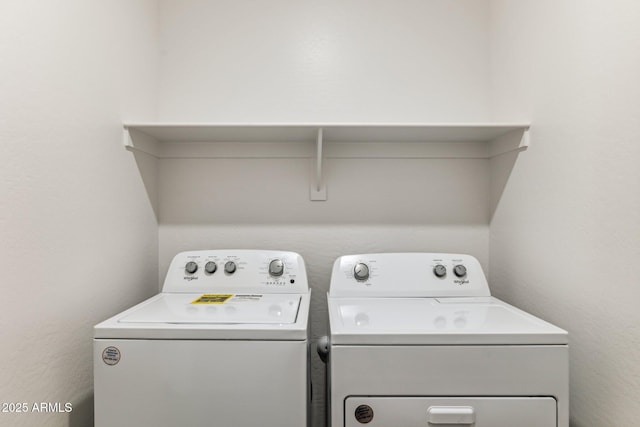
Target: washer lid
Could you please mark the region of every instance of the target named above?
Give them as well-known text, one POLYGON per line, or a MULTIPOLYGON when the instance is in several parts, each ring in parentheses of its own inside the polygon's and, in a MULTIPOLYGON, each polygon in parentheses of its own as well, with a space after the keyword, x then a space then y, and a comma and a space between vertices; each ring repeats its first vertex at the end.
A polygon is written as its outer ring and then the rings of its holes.
POLYGON ((453 298, 334 298, 328 297, 332 345, 413 345, 525 345, 568 344, 567 332, 499 300, 492 297, 453 298))
POLYGON ((139 307, 118 319, 118 323, 160 323, 183 324, 291 324, 295 322, 300 302, 300 295, 280 294, 170 294, 166 293, 157 299, 139 307))
POLYGON ((94 331, 94 338, 129 339, 216 339, 239 340, 306 340, 309 308, 310 294, 203 294, 161 293, 95 326, 94 331))

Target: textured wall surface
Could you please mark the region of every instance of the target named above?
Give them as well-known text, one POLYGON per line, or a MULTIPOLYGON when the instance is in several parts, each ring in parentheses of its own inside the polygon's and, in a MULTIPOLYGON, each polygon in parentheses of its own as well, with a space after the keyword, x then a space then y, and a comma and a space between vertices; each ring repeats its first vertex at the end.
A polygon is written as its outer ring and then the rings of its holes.
POLYGON ((174 224, 309 224, 482 225, 487 226, 489 209, 489 179, 487 159, 326 159, 323 164, 323 180, 327 187, 327 201, 309 201, 309 188, 312 182, 310 159, 297 159, 162 159, 158 168, 160 200, 159 218, 161 223, 174 224))
POLYGON ((0 413, 0 426, 92 427, 92 325, 157 291, 157 224, 133 157, 122 148, 122 116, 150 117, 155 108, 154 84, 157 67, 157 5, 151 1, 99 1, 69 0, 48 2, 28 1, 1 1, 0 6, 0 218, 0 403, 28 403, 30 412, 34 403, 72 403, 72 413, 0 413))
POLYGON ((179 2, 160 0, 161 56, 160 64, 159 117, 165 120, 232 122, 319 122, 323 121, 404 122, 475 121, 487 119, 488 85, 487 1, 469 0, 404 0, 400 2, 384 0, 330 0, 319 2, 220 0, 215 1, 189 0, 179 2))
POLYGON ((518 160, 490 226, 490 279, 495 294, 568 330, 570 335, 571 426, 576 427, 625 426, 637 425, 640 417, 640 315, 638 310, 640 266, 640 117, 640 26, 640 4, 632 1, 604 2, 560 1, 495 1, 491 2, 492 56, 492 76, 496 118, 532 119, 532 147, 518 160))

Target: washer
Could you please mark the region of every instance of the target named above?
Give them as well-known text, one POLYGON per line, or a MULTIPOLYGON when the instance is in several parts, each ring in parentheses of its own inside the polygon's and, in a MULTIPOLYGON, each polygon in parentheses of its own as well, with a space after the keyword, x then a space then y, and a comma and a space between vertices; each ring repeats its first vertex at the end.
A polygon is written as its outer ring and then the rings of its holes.
POLYGON ((230 427, 259 425, 297 427, 308 425, 310 399, 308 325, 310 295, 304 260, 294 252, 245 250, 209 250, 179 253, 172 261, 161 293, 95 326, 94 343, 95 427, 137 427, 141 426, 170 427, 181 425, 193 427, 215 426, 230 427))
POLYGON ((330 329, 327 365, 328 415, 331 426, 412 427, 440 426, 445 427, 568 427, 568 336, 567 332, 491 296, 488 285, 479 262, 470 255, 430 253, 388 253, 344 256, 335 260, 328 298, 330 329))

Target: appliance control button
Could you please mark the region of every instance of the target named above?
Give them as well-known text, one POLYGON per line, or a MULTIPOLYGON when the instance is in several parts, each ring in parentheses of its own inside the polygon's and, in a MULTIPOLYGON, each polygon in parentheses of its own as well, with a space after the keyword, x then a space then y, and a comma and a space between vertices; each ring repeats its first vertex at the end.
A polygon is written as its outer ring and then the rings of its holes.
POLYGON ((440 263, 433 268, 433 272, 436 277, 441 278, 446 276, 446 267, 440 263))
POLYGON ((465 266, 460 264, 454 267, 454 274, 458 277, 462 277, 466 276, 467 272, 467 270, 465 266))
POLYGON ((354 268, 354 276, 356 280, 360 281, 364 281, 368 279, 369 277, 369 269, 366 263, 357 263, 354 268))
POLYGON ((212 274, 217 270, 217 266, 215 262, 211 261, 210 261, 205 264, 205 269, 206 273, 211 274, 212 274))
POLYGON ((186 273, 190 274, 194 274, 198 269, 198 267, 197 263, 193 261, 189 261, 185 266, 185 269, 186 273))
POLYGON ((224 268, 225 272, 229 274, 233 274, 236 270, 236 265, 233 261, 229 261, 225 263, 224 268))
POLYGON ((272 276, 277 277, 282 276, 282 275, 284 271, 284 264, 282 260, 278 259, 275 259, 270 262, 269 267, 269 274, 272 276))

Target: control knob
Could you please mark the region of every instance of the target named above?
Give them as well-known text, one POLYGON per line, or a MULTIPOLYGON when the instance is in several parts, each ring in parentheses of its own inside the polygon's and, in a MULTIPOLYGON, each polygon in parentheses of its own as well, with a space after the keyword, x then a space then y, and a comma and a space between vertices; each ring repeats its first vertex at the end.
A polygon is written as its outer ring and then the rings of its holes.
POLYGON ((356 280, 360 281, 364 281, 368 279, 369 277, 369 269, 366 263, 357 263, 354 268, 354 276, 356 280))
POLYGON ((461 278, 467 275, 467 270, 465 266, 460 264, 454 267, 454 273, 457 277, 461 278))
POLYGON ((446 267, 440 263, 433 268, 433 272, 436 277, 441 278, 446 276, 446 267))
POLYGON ((224 267, 224 271, 228 274, 233 274, 236 270, 236 266, 235 262, 231 261, 229 261, 225 263, 224 267))
POLYGON ((269 274, 272 276, 277 277, 282 276, 282 275, 284 271, 284 262, 279 259, 275 259, 270 262, 269 267, 269 274))
POLYGON ((189 261, 185 266, 185 269, 186 273, 190 274, 194 274, 198 269, 198 267, 197 263, 193 261, 189 261))
POLYGON ((216 263, 212 261, 210 261, 205 264, 205 269, 206 273, 211 274, 212 274, 216 271, 217 267, 216 263))

